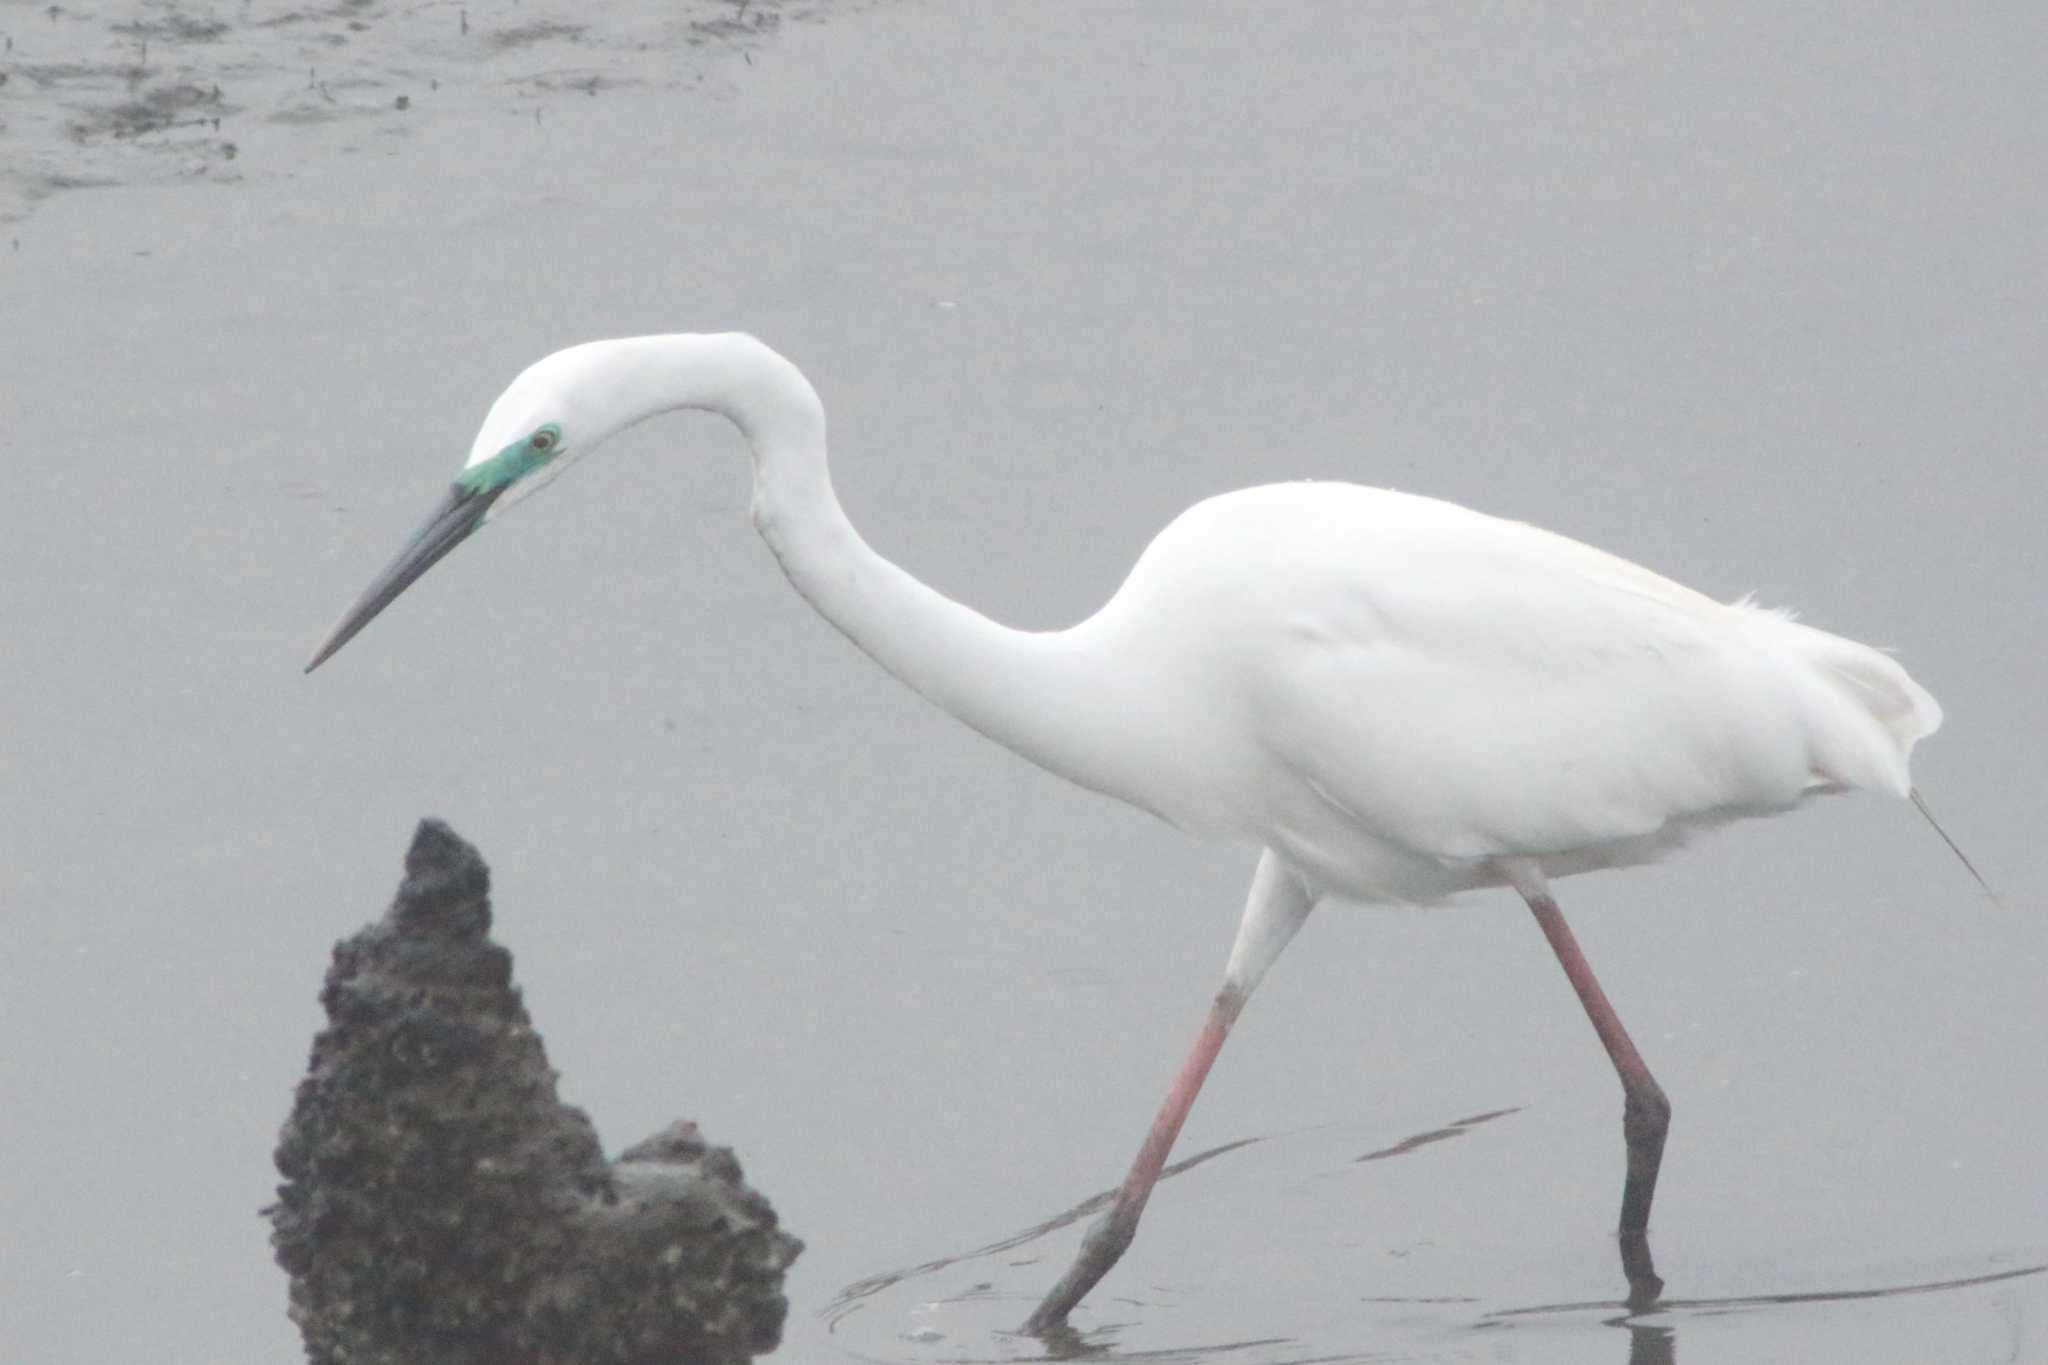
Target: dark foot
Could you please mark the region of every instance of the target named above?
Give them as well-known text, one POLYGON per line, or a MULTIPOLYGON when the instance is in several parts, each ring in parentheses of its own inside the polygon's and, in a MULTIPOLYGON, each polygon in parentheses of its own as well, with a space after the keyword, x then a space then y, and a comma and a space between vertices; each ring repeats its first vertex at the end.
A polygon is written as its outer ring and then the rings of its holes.
POLYGON ((1661 1297, 1665 1283, 1656 1272, 1647 1236, 1641 1233, 1624 1232, 1618 1235, 1622 1267, 1629 1286, 1627 1306, 1631 1312, 1643 1312, 1654 1306, 1661 1297))
POLYGON ((1134 1239, 1138 1218, 1136 1210, 1126 1212, 1121 1200, 1094 1221, 1085 1236, 1073 1264, 1021 1327, 1023 1333, 1043 1338, 1067 1330, 1066 1317, 1112 1267, 1134 1239))

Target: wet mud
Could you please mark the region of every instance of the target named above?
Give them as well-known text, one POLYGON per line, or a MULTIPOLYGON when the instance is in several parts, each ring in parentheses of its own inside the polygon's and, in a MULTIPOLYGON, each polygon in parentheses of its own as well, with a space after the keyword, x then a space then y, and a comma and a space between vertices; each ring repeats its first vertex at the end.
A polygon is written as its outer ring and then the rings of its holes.
POLYGON ((44 5, 11 9, 0 21, 0 224, 20 221, 52 194, 66 189, 200 179, 223 182, 306 172, 324 156, 396 147, 420 120, 455 109, 495 109, 540 120, 549 101, 630 87, 665 88, 703 85, 725 61, 745 62, 788 23, 819 19, 827 6, 781 0, 693 0, 656 9, 609 0, 572 6, 460 0, 415 5, 348 0, 267 11, 243 4, 183 5, 160 0, 120 0, 108 6, 44 5))

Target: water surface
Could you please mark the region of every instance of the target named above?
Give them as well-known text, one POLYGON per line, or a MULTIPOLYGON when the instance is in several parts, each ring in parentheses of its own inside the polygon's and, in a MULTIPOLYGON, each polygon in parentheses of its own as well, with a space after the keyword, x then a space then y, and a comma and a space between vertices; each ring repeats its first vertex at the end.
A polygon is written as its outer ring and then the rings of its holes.
MULTIPOLYGON (((443 814, 493 862, 500 924, 570 1097, 615 1144, 686 1113, 729 1144, 810 1248, 793 1273, 789 1360, 995 1360, 1042 1351, 1008 1333, 1073 1250, 1078 1223, 1018 1242, 1118 1177, 1214 989, 1251 863, 1047 778, 926 707, 807 612, 749 530, 740 443, 710 420, 651 424, 458 553, 316 676, 298 675, 306 650, 429 507, 500 385, 540 352, 597 334, 740 326, 804 363, 830 406, 843 499, 875 544, 947 591, 1023 626, 1064 624, 1099 603, 1159 524, 1203 494, 1276 477, 1345 477, 1437 493, 1587 538, 1723 597, 1749 591, 1899 654, 1950 710, 1915 775, 2009 904, 1991 906, 1906 805, 1862 798, 1731 831, 1667 867, 1563 883, 1563 906, 1677 1108, 1654 1224, 1665 1302, 1632 1313, 1610 1234, 1622 1163, 1614 1077, 1525 910, 1498 894, 1443 913, 1325 912, 1253 1000, 1184 1136, 1183 1154, 1238 1144, 1164 1186, 1131 1253, 1074 1321, 1087 1354, 1178 1361, 2022 1361, 2048 1358, 2043 849, 2043 368, 2041 20, 1749 6, 1622 21, 1594 6, 1523 15, 1425 6, 975 6, 929 2, 794 21, 685 80, 687 41, 632 58, 668 74, 591 93, 516 80, 610 61, 600 32, 475 60, 422 46, 378 113, 324 123, 226 116, 237 176, 143 174, 25 206, 0 257, 1 562, 0 741, 0 1094, 0 1336, 23 1361, 277 1362, 297 1350, 261 1222, 272 1143, 306 1050, 327 946, 383 907, 414 818, 443 814)), ((44 22, 25 9, 5 17, 21 63, 44 22)))

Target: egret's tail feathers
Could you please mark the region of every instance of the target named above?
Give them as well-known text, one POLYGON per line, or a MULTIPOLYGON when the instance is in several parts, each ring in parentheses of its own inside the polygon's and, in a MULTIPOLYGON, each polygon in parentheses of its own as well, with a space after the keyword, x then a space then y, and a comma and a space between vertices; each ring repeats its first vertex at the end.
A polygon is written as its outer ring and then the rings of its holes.
POLYGON ((2005 903, 2004 899, 1988 882, 1935 817, 1919 790, 1915 788, 1910 793, 1910 799, 1921 815, 1957 858, 1994 904, 2003 907, 2005 903))
POLYGON ((1883 789, 1905 798, 1912 788, 1908 759, 1916 742, 1938 730, 1943 718, 1940 706, 1892 657, 1878 650, 1787 620, 1777 620, 1773 628, 1785 632, 1813 684, 1811 738, 1817 775, 1831 785, 1883 789))

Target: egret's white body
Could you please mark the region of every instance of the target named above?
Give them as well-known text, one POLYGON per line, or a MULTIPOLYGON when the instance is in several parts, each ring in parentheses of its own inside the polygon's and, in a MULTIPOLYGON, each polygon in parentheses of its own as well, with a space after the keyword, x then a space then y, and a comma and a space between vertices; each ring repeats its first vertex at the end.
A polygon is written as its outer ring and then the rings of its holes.
POLYGON ((1329 896, 1384 903, 1429 902, 1472 887, 1512 885, 1528 899, 1623 1076, 1630 1158, 1622 1231, 1642 1234, 1669 1109, 1585 965, 1546 890, 1549 877, 1649 861, 1704 827, 1792 807, 1813 794, 1861 787, 1907 795, 1910 750, 1941 723, 1938 705, 1886 655, 1747 603, 1721 604, 1641 567, 1555 534, 1425 497, 1341 483, 1307 482, 1244 489, 1196 504, 1159 534, 1103 609, 1065 631, 1013 631, 945 597, 875 553, 845 518, 828 477, 823 406, 796 366, 748 336, 687 334, 590 343, 553 354, 523 372, 491 409, 449 502, 335 630, 313 660, 318 664, 470 530, 624 427, 677 407, 709 408, 738 424, 754 453, 753 520, 800 594, 884 668, 979 731, 1054 773, 1142 808, 1191 833, 1263 850, 1212 1017, 1114 1206, 1031 1325, 1054 1326, 1120 1254, 1202 1078, 1243 1002, 1316 903, 1329 896))
POLYGON ((1503 881, 1494 860, 1529 856, 1549 875, 1644 862, 1702 826, 1790 807, 1814 792, 1860 786, 1907 793, 1907 750, 1940 722, 1937 705, 1889 657, 1745 603, 1721 604, 1632 564, 1560 536, 1425 497, 1339 483, 1291 483, 1229 492, 1192 507, 1155 538, 1115 597, 1093 618, 1052 638, 1105 668, 1096 698, 1119 771, 1092 782, 1194 833, 1270 848, 1316 890, 1364 900, 1414 902, 1503 881))

